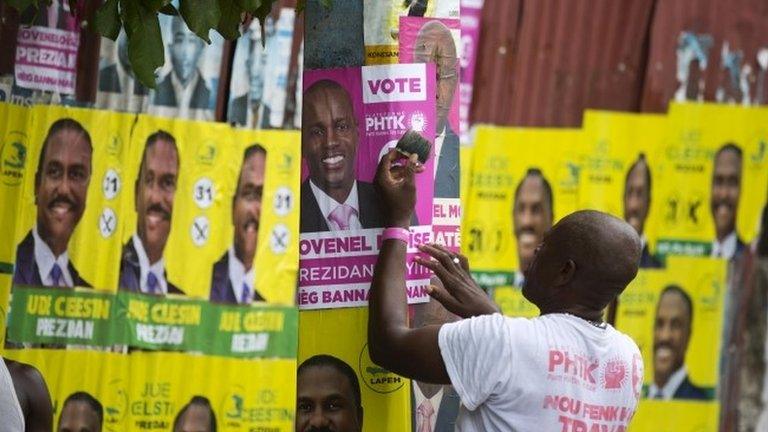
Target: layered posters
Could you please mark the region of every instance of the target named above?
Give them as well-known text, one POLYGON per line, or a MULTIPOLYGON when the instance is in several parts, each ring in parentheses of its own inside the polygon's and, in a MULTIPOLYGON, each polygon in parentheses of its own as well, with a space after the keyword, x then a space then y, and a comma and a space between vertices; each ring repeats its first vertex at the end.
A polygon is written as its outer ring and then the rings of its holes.
MULTIPOLYGON (((435 132, 435 67, 431 64, 373 66, 354 68, 305 71, 303 81, 302 157, 303 161, 301 192, 300 259, 298 304, 300 308, 311 309, 365 305, 379 248, 381 231, 385 223, 382 210, 372 183, 380 158, 392 148, 407 130, 414 130, 432 143, 435 132)), ((410 258, 417 252, 416 245, 432 239, 432 201, 434 184, 432 176, 421 174, 416 179, 418 198, 411 226, 411 240, 408 251, 410 258)), ((409 267, 407 282, 409 302, 428 300, 426 289, 430 274, 412 263, 409 267)), ((425 164, 425 173, 434 172, 434 158, 432 154, 425 164)))
POLYGON ((643 246, 640 268, 660 268, 664 262, 655 253, 655 246, 658 210, 664 207, 659 180, 663 169, 664 156, 661 150, 665 141, 667 121, 665 116, 649 114, 636 114, 599 111, 586 111, 584 118, 582 146, 578 146, 578 163, 581 181, 577 208, 601 210, 623 219, 633 227, 641 238, 643 246))
POLYGON ((227 119, 230 123, 251 128, 279 128, 283 126, 287 93, 289 68, 295 17, 295 9, 282 7, 279 11, 279 17, 276 21, 270 14, 266 17, 263 33, 259 20, 253 19, 236 43, 233 65, 233 72, 230 86, 227 119), (262 42, 262 32, 265 38, 262 42))
POLYGON ((366 54, 366 65, 397 63, 399 58, 398 50, 399 20, 400 16, 448 18, 458 19, 460 15, 460 9, 459 0, 385 0, 381 1, 373 0, 364 0, 364 39, 366 54))
POLYGON ((469 117, 472 100, 475 68, 479 46, 481 17, 484 0, 461 0, 461 44, 459 48, 460 56, 460 93, 459 116, 460 120, 459 129, 461 133, 461 143, 469 143, 469 117))
POLYGON ((654 207, 658 238, 657 252, 663 255, 713 256, 730 259, 741 253, 756 237, 761 213, 765 203, 768 180, 768 134, 765 110, 732 106, 720 106, 708 104, 672 104, 668 116, 668 135, 661 151, 663 163, 658 170, 658 205, 654 207))
POLYGON ((187 412, 188 404, 208 407, 216 416, 219 430, 292 430, 298 319, 294 303, 298 256, 298 195, 300 176, 298 133, 237 131, 225 125, 78 109, 36 107, 28 111, 28 137, 15 232, 9 237, 14 245, 12 287, 2 279, 2 299, 11 296, 5 356, 32 364, 42 372, 59 410, 55 416, 65 415, 66 398, 78 391, 88 392, 105 406, 105 430, 166 430, 187 412))
POLYGON ((718 429, 719 405, 715 398, 717 390, 723 322, 724 298, 726 291, 726 261, 717 259, 688 257, 669 257, 665 270, 642 270, 620 297, 616 317, 616 328, 630 336, 639 346, 645 365, 642 398, 631 428, 634 431, 697 431, 718 429))
POLYGON ((460 182, 459 127, 459 75, 460 23, 458 19, 444 19, 409 17, 400 17, 400 63, 435 63, 437 70, 437 80, 435 156, 436 162, 434 174, 435 180, 435 199, 433 207, 435 242, 447 247, 455 252, 459 252, 460 240, 461 206, 459 199, 460 182))
POLYGON ((156 74, 156 87, 150 90, 138 81, 128 62, 128 48, 126 34, 122 31, 116 41, 103 38, 99 59, 99 78, 96 107, 120 111, 143 112, 168 117, 205 120, 214 120, 222 64, 223 38, 217 31, 211 31, 209 35, 210 45, 191 31, 180 14, 174 15, 159 14, 160 23, 165 52, 165 63, 156 74))
POLYGON ((473 264, 473 276, 480 286, 493 291, 494 298, 505 313, 514 316, 534 316, 539 314, 532 304, 523 298, 520 292, 524 278, 521 270, 526 268, 545 232, 560 218, 576 210, 579 185, 578 146, 582 137, 580 131, 567 129, 524 129, 478 126, 475 131, 475 141, 472 153, 471 178, 466 200, 466 212, 462 229, 463 251, 473 264))
MULTIPOLYGON (((16 105, 0 103, 0 147, 0 200, 3 204, 0 210, 0 236, 4 239, 13 239, 15 235, 15 229, 18 218, 17 213, 23 192, 26 176, 31 175, 27 173, 29 140, 29 117, 30 110, 16 105)), ((0 273, 12 274, 15 257, 15 243, 11 241, 2 241, 0 245, 0 273)))

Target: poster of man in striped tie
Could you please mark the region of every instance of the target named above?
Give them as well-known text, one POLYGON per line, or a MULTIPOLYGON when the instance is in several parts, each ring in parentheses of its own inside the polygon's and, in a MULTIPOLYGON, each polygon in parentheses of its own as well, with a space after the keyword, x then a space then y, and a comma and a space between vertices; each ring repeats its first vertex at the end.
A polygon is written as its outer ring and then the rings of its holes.
POLYGON ((163 253, 170 233, 174 199, 179 171, 179 154, 175 138, 167 131, 159 130, 150 135, 146 141, 134 190, 135 196, 135 208, 137 215, 137 230, 123 248, 120 268, 119 289, 129 291, 160 295, 185 293, 167 280, 163 253))
POLYGON ((82 279, 69 258, 68 245, 74 231, 83 216, 92 169, 91 162, 93 151, 90 134, 79 122, 70 118, 61 118, 52 124, 43 142, 35 176, 35 201, 37 209, 36 224, 17 247, 13 283, 25 285, 53 287, 92 287, 89 283, 82 279))

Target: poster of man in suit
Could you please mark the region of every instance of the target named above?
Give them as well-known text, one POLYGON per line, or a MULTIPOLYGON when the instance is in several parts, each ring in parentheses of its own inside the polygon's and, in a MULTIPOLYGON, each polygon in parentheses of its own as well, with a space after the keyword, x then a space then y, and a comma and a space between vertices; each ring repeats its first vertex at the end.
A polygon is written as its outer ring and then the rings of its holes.
POLYGON ((235 193, 232 199, 232 223, 234 227, 234 241, 225 253, 213 266, 210 296, 210 301, 229 304, 249 304, 255 301, 265 301, 255 285, 255 260, 258 240, 267 153, 264 147, 254 143, 245 150, 235 193))
POLYGON ((88 188, 91 178, 93 148, 90 135, 80 122, 70 118, 61 118, 52 123, 43 142, 34 180, 35 200, 37 209, 36 224, 17 247, 15 271, 13 280, 15 284, 56 287, 92 287, 89 283, 82 279, 69 257, 68 248, 71 237, 85 210, 88 188))
POLYGON ((741 254, 746 248, 744 241, 739 237, 736 225, 739 200, 741 193, 741 185, 743 168, 743 151, 738 145, 729 142, 720 147, 715 154, 714 159, 711 188, 710 206, 716 232, 716 236, 712 244, 712 256, 729 260, 741 254))
POLYGON ((135 208, 137 215, 137 226, 135 232, 123 248, 120 267, 119 289, 158 295, 175 294, 184 295, 183 291, 167 280, 165 260, 163 254, 170 232, 176 188, 180 165, 179 153, 175 138, 167 131, 159 130, 150 135, 146 140, 140 163, 139 173, 134 186, 135 208))
POLYGON ((130 112, 142 112, 146 110, 149 102, 149 89, 137 80, 128 58, 128 40, 125 32, 121 31, 116 41, 112 41, 106 38, 102 38, 100 52, 100 63, 96 101, 95 106, 98 108, 130 112))
POLYGON ((652 179, 649 165, 644 153, 640 153, 638 157, 628 169, 625 181, 623 198, 624 204, 624 220, 633 227, 641 237, 642 245, 643 246, 641 255, 640 268, 657 268, 661 267, 661 263, 650 252, 648 241, 644 232, 646 222, 650 212, 652 179))

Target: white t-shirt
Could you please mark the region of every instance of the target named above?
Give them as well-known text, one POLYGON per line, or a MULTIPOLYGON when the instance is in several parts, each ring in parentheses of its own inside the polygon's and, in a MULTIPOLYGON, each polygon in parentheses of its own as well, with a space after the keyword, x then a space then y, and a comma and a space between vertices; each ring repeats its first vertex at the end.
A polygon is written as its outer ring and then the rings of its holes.
POLYGON ((598 430, 625 431, 635 411, 642 384, 643 365, 639 350, 632 340, 610 326, 599 328, 580 318, 565 314, 550 314, 532 319, 510 318, 494 314, 443 325, 439 333, 439 346, 449 377, 462 402, 456 425, 456 431, 551 431, 598 430))

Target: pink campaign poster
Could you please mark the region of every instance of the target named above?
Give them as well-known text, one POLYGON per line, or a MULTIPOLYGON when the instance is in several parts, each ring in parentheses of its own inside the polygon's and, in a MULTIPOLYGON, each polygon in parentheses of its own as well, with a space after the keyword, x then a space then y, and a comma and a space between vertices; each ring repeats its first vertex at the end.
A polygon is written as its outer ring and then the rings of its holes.
MULTIPOLYGON (((303 78, 302 159, 299 292, 297 301, 301 309, 339 308, 366 305, 374 267, 378 254, 384 222, 379 200, 372 183, 380 159, 408 129, 413 129, 433 143, 435 134, 435 66, 430 64, 411 64, 305 71, 303 78)), ((417 179, 418 202, 411 228, 407 282, 409 303, 427 302, 429 298, 426 290, 431 273, 411 262, 419 244, 431 241, 432 229, 433 178, 423 173, 417 179)), ((432 155, 425 166, 428 174, 435 169, 432 155)))
POLYGON ((469 114, 472 100, 474 73, 480 34, 480 26, 483 3, 483 0, 461 0, 461 35, 460 58, 460 101, 459 110, 460 132, 461 142, 468 143, 469 139, 468 135, 469 127, 469 114))
POLYGON ((400 63, 427 63, 436 65, 437 84, 436 89, 436 116, 435 157, 436 161, 434 174, 435 194, 432 217, 434 241, 456 252, 460 251, 460 233, 461 209, 459 197, 460 183, 459 140, 459 71, 460 23, 459 19, 408 17, 400 17, 400 63))

